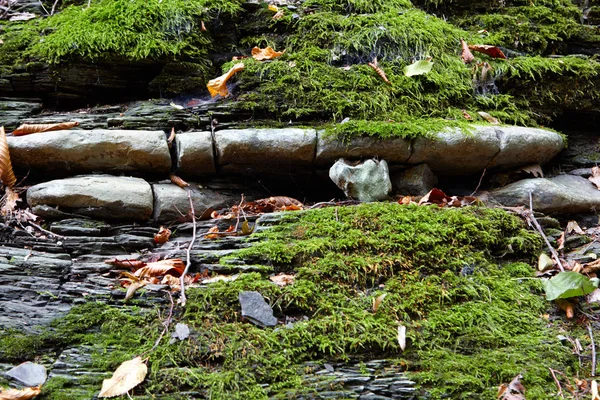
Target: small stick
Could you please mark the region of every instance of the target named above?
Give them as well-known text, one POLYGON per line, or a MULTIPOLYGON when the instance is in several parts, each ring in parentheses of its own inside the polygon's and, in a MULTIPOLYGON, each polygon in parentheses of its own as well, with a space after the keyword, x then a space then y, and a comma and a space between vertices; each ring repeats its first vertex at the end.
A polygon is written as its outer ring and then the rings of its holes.
POLYGON ((531 220, 538 231, 544 240, 561 271, 563 272, 565 271, 563 266, 555 249, 551 245, 547 237, 544 233, 543 230, 533 213, 532 198, 531 192, 529 193, 530 207, 529 215, 531 218, 531 220))
POLYGON ((51 9, 50 15, 54 15, 55 11, 57 5, 59 0, 55 0, 55 1, 51 9))
POLYGON ((477 191, 478 191, 480 187, 484 176, 486 172, 487 168, 484 168, 484 169, 477 185, 475 189, 471 194, 470 196, 474 196, 477 191))
POLYGON ((196 229, 197 231, 196 222, 195 211, 191 195, 191 190, 187 189, 188 197, 192 219, 193 227, 192 238, 189 245, 186 249, 186 266, 180 278, 181 293, 180 300, 181 306, 185 307, 187 299, 185 293, 185 277, 189 270, 191 265, 191 257, 190 253, 193 246, 196 240, 196 229))
POLYGON ((44 5, 42 1, 40 0, 39 1, 40 5, 46 14, 46 15, 50 15, 44 5))
POLYGON ((556 377, 556 376, 553 369, 549 368, 550 371, 557 386, 559 390, 559 391, 557 395, 560 395, 564 400, 564 396, 562 392, 562 388, 560 384, 560 383, 556 377))
POLYGON ((39 225, 31 221, 28 222, 28 223, 41 231, 51 236, 52 236, 63 239, 66 237, 58 234, 56 234, 43 228, 39 225))
POLYGON ((169 313, 166 320, 162 323, 164 327, 161 333, 157 339, 154 345, 149 351, 153 351, 157 347, 167 331, 172 320, 174 305, 173 297, 169 291, 166 292, 169 296, 170 302, 170 306, 169 313))
POLYGON ((591 376, 595 376, 596 374, 596 351, 594 339, 592 330, 590 325, 588 322, 587 327, 588 331, 592 345, 592 365, 591 376))

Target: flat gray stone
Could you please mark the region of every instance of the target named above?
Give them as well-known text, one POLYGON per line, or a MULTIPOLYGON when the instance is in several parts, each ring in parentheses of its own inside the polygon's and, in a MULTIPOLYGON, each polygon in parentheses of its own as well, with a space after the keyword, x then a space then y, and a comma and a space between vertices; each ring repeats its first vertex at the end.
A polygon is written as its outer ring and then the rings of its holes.
POLYGON ((346 142, 344 142, 331 136, 325 136, 320 131, 318 135, 315 163, 319 165, 328 165, 341 158, 350 159, 356 159, 375 158, 384 159, 390 163, 406 163, 411 156, 411 145, 410 140, 398 138, 399 139, 381 139, 370 137, 355 137, 346 142))
POLYGON ((330 178, 339 188, 343 190, 346 196, 364 202, 378 201, 386 198, 393 187, 390 180, 388 166, 386 161, 367 160, 356 165, 344 159, 339 159, 330 169, 329 174, 330 178))
POLYGON ((52 208, 94 218, 107 219, 146 220, 152 215, 153 207, 153 198, 151 186, 143 179, 128 177, 118 177, 107 175, 85 175, 71 178, 54 180, 33 186, 27 190, 27 202, 34 212, 43 217, 52 217, 51 212, 46 215, 48 205, 52 208))
POLYGON ((87 172, 131 172, 160 174, 169 172, 171 167, 171 159, 164 131, 140 131, 95 129, 90 131, 80 130, 70 130, 47 132, 15 137, 7 137, 13 167, 17 169, 37 170, 45 173, 54 171, 87 172))
POLYGON ((22 385, 30 387, 41 385, 46 382, 47 376, 46 368, 42 365, 30 362, 25 362, 13 368, 4 374, 20 382, 22 385))
POLYGON ((311 166, 314 160, 316 144, 316 131, 311 129, 285 128, 283 129, 230 129, 215 132, 215 141, 217 157, 217 162, 221 170, 225 172, 237 172, 245 170, 249 166, 276 173, 281 167, 300 166, 311 166))
POLYGON ((529 193, 532 193, 534 211, 552 214, 566 214, 594 212, 600 210, 600 191, 588 180, 579 176, 567 175, 562 175, 548 179, 544 178, 528 179, 515 182, 500 189, 490 192, 489 199, 505 206, 524 206, 529 208, 529 193))
POLYGON ((565 143, 563 137, 556 132, 544 129, 511 126, 509 127, 498 127, 494 129, 500 140, 500 148, 501 150, 488 166, 488 168, 500 167, 505 169, 512 168, 529 164, 543 164, 549 161, 563 149, 565 143))
POLYGON ((427 164, 419 164, 419 165, 391 174, 392 185, 396 193, 403 195, 410 195, 414 196, 426 194, 434 188, 438 181, 438 180, 427 164))
MULTIPOLYGON (((173 184, 153 184, 152 189, 154 196, 154 212, 153 217, 155 221, 164 222, 185 221, 190 208, 187 190, 179 187, 173 184)), ((230 206, 239 202, 239 196, 234 197, 214 191, 209 189, 201 188, 195 183, 190 183, 190 188, 192 195, 192 202, 194 206, 194 210, 197 217, 201 216, 209 208, 217 209, 230 206)))
POLYGON ((186 176, 190 176, 194 177, 209 174, 214 174, 216 171, 213 150, 213 142, 211 132, 189 132, 176 134, 177 161, 177 171, 179 175, 186 176))
POLYGON ((277 319, 273 314, 272 308, 268 305, 261 294, 255 291, 241 291, 238 296, 242 309, 242 316, 246 317, 255 324, 262 327, 273 326, 277 325, 277 319))

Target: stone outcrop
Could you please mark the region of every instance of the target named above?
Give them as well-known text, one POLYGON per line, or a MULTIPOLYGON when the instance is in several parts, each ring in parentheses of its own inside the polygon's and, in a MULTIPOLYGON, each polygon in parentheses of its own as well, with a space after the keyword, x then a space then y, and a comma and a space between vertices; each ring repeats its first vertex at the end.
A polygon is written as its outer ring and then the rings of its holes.
POLYGON ((353 164, 344 159, 339 159, 331 168, 329 172, 330 179, 342 190, 346 196, 364 202, 383 200, 387 198, 392 186, 390 181, 388 165, 386 161, 367 160, 361 163, 353 164))
POLYGON ((43 216, 53 216, 41 206, 48 206, 55 209, 89 217, 113 220, 117 219, 146 221, 151 217, 153 210, 153 199, 151 186, 145 181, 139 178, 123 177, 118 177, 107 175, 93 175, 91 176, 81 176, 42 183, 29 188, 27 192, 27 201, 34 213, 43 216))
POLYGON ((189 132, 178 134, 176 136, 177 160, 177 173, 183 176, 200 176, 208 174, 213 174, 216 172, 214 156, 212 136, 210 132, 205 131, 203 132, 189 132))

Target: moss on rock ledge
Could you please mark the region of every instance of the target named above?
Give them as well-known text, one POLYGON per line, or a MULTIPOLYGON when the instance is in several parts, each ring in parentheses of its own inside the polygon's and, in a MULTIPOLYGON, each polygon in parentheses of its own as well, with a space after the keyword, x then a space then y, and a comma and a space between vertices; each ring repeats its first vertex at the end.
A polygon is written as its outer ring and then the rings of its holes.
MULTIPOLYGON (((92 366, 109 373, 121 362, 139 354, 149 357, 149 376, 135 393, 176 399, 190 392, 213 399, 250 399, 314 397, 314 387, 304 380, 302 363, 313 360, 343 361, 387 358, 417 381, 422 395, 431 398, 495 399, 496 386, 523 372, 528 399, 546 399, 555 390, 548 367, 573 375, 578 365, 569 348, 562 346, 542 316, 549 304, 541 296, 541 284, 532 278, 533 268, 519 260, 531 261, 540 249, 541 240, 516 218, 503 211, 483 208, 446 209, 388 204, 366 204, 354 207, 339 207, 287 214, 276 225, 252 236, 261 240, 231 256, 266 265, 277 271, 296 272, 295 283, 281 288, 259 273, 247 273, 232 282, 217 282, 202 288, 189 288, 187 309, 176 311, 173 322, 187 323, 193 333, 186 341, 169 343, 166 337, 155 351, 151 349, 163 326, 155 314, 129 305, 118 307, 92 303, 74 309, 43 335, 30 339, 7 332, 0 336, 0 359, 16 361, 20 343, 38 354, 50 345, 62 347, 78 344, 92 347, 92 366), (238 294, 246 289, 261 292, 281 320, 296 321, 291 325, 262 329, 241 318, 238 294), (407 326, 408 348, 402 352, 397 341, 397 324, 407 326), (371 310, 374 297, 387 295, 376 313, 371 310)), ((43 398, 67 398, 70 393, 100 389, 100 378, 74 388, 60 378, 52 378, 45 386, 43 398)))

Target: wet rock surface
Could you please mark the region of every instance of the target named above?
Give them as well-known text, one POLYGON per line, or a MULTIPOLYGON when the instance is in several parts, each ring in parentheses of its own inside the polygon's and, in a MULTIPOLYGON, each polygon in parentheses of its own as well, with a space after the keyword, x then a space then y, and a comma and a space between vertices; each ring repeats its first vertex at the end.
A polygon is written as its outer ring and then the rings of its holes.
POLYGON ((347 197, 364 202, 376 201, 386 199, 392 187, 389 175, 389 169, 386 160, 367 160, 361 163, 351 163, 344 159, 339 159, 331 168, 329 172, 330 179, 342 190, 347 197))

